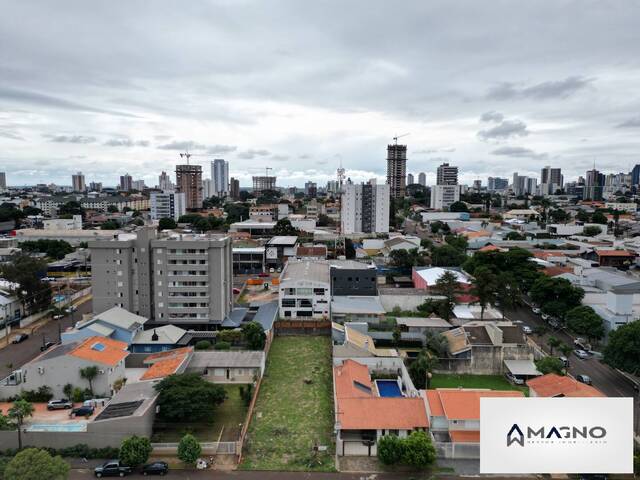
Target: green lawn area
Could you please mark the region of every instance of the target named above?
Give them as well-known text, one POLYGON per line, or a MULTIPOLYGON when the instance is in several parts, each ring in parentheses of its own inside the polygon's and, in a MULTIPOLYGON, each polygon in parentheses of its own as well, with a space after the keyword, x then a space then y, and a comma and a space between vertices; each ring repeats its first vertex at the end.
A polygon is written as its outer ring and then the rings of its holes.
POLYGON ((270 349, 266 371, 254 412, 244 450, 244 460, 239 468, 261 470, 296 470, 331 471, 335 469, 334 460, 333 427, 334 423, 331 348, 330 338, 315 336, 295 337, 276 337, 270 349), (311 451, 314 444, 327 447, 327 451, 314 456, 311 451))
POLYGON ((157 418, 154 425, 153 442, 178 442, 185 433, 192 433, 200 442, 209 442, 218 441, 219 436, 221 441, 237 441, 240 435, 241 425, 245 420, 247 409, 239 394, 239 385, 223 385, 227 393, 227 399, 220 405, 214 408, 213 420, 205 422, 182 423, 163 422, 157 418))
POLYGON ((483 388, 495 390, 519 390, 524 392, 528 397, 528 387, 524 386, 516 386, 509 382, 504 376, 498 375, 444 374, 434 374, 431 383, 430 388, 456 388, 460 387, 467 388, 483 388))

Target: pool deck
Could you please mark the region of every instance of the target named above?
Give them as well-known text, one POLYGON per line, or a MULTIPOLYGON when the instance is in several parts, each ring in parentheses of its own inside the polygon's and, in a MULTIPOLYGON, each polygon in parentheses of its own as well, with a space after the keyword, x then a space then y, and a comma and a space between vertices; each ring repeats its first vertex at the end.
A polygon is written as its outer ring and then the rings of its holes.
POLYGON ((395 380, 376 380, 375 382, 378 393, 380 397, 397 398, 405 396, 395 380), (386 387, 382 389, 380 387, 384 384, 386 387))
MULTIPOLYGON (((97 407, 93 414, 88 420, 83 417, 79 418, 73 418, 69 416, 70 410, 47 410, 47 403, 32 403, 34 410, 33 416, 25 420, 25 429, 32 425, 64 425, 69 424, 76 425, 80 422, 86 423, 93 420, 101 411, 102 407, 97 407)), ((6 414, 13 404, 10 402, 0 402, 0 412, 6 414)), ((82 405, 82 403, 74 403, 74 408, 82 405)))

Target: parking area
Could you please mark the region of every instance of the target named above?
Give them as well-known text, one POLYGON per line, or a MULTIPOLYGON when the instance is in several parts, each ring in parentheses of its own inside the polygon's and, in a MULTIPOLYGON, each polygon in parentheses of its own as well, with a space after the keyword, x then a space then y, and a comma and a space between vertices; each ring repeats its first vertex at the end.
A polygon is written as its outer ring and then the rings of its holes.
MULTIPOLYGON (((32 403, 34 408, 34 412, 32 416, 25 419, 25 423, 28 428, 33 425, 61 425, 76 424, 81 421, 84 422, 94 419, 102 410, 102 406, 97 407, 89 418, 83 416, 81 417, 70 416, 71 409, 47 410, 47 403, 32 403)), ((13 404, 10 402, 0 402, 0 411, 5 415, 13 404)), ((82 406, 82 403, 74 403, 74 408, 82 406)))

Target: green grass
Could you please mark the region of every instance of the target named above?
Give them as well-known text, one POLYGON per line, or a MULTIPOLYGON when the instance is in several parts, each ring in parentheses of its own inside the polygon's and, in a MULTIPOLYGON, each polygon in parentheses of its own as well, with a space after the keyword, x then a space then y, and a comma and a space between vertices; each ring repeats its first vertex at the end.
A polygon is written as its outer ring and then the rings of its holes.
POLYGON ((245 444, 244 459, 239 468, 253 470, 334 471, 333 427, 334 423, 332 385, 331 344, 329 337, 307 336, 303 337, 276 337, 271 347, 264 377, 245 444), (314 444, 328 447, 327 451, 319 453, 315 458, 312 454, 314 444))
POLYGON ((524 386, 517 386, 510 383, 504 376, 498 375, 444 374, 434 374, 429 388, 456 388, 460 387, 467 388, 482 388, 496 390, 518 390, 524 392, 528 397, 528 387, 524 386))
POLYGON ((247 408, 239 394, 239 385, 223 385, 227 393, 227 398, 220 406, 214 407, 214 414, 212 420, 192 423, 183 423, 163 422, 157 419, 155 424, 152 438, 152 442, 178 442, 185 433, 192 433, 200 442, 210 442, 219 441, 237 441, 240 435, 241 425, 245 420, 247 408))

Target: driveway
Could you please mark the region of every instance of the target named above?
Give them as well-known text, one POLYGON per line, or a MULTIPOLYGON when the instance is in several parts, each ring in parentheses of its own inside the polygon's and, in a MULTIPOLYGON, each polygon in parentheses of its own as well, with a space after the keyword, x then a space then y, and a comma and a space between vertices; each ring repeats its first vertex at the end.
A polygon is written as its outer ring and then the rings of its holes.
MULTIPOLYGON (((74 324, 82 318, 82 314, 92 312, 92 302, 89 300, 78 306, 78 310, 71 315, 67 315, 63 318, 59 320, 50 320, 34 332, 29 332, 29 327, 20 330, 29 333, 29 338, 25 341, 17 345, 12 344, 6 345, 6 340, 2 339, 2 345, 0 349, 0 379, 4 378, 12 371, 18 368, 34 358, 41 353, 39 348, 47 341, 59 342, 59 331, 63 331, 74 324)), ((13 338, 14 334, 9 334, 9 342, 13 338)))

